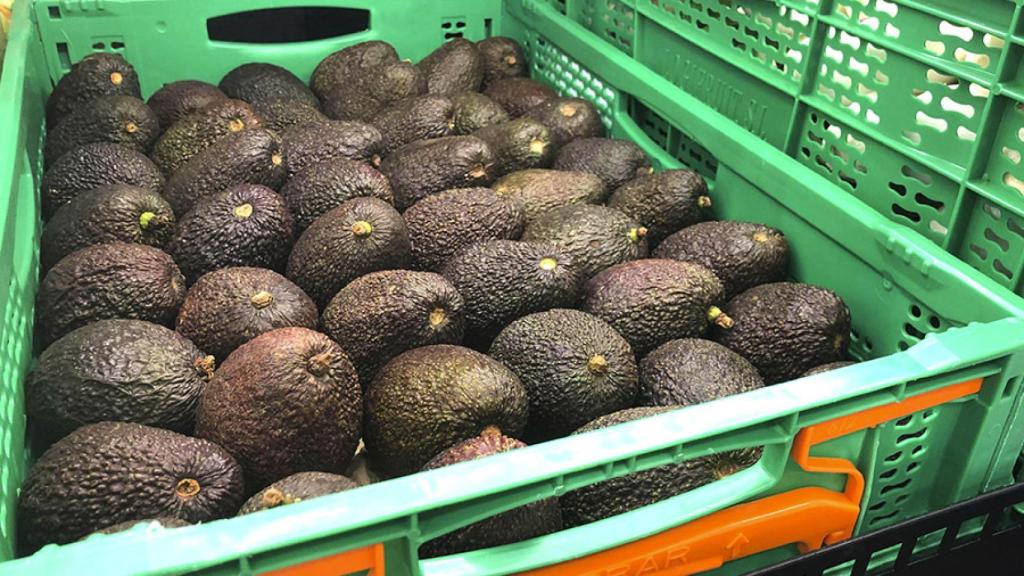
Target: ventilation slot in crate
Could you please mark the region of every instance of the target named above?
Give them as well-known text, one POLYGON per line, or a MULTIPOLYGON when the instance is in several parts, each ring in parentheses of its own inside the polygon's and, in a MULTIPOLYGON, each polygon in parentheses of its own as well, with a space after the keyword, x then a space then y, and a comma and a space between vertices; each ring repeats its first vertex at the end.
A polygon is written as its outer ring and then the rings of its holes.
POLYGON ((617 95, 615 90, 542 37, 536 34, 529 34, 524 44, 533 72, 533 76, 550 84, 563 96, 583 98, 592 102, 599 112, 606 128, 611 128, 611 117, 617 95))

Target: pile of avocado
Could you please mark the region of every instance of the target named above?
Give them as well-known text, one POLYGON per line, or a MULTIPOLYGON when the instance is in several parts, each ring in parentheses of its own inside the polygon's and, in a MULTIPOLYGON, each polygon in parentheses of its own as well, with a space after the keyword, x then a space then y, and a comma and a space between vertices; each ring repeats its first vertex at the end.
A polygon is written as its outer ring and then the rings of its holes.
MULTIPOLYGON (((494 37, 478 42, 454 38, 414 65, 383 41, 367 41, 330 54, 317 66, 308 84, 274 63, 249 63, 230 71, 217 86, 192 79, 167 84, 143 102, 136 70, 119 54, 88 55, 59 81, 48 103, 42 205, 41 280, 36 307, 38 360, 24 385, 33 444, 44 450, 22 485, 17 515, 22 553, 151 520, 169 529, 258 511, 498 453, 760 388, 848 363, 849 309, 833 291, 787 280, 790 248, 782 232, 762 224, 712 220, 713 199, 703 178, 691 170, 654 171, 644 151, 631 141, 608 138, 598 110, 587 100, 563 97, 531 78, 522 46, 510 38, 494 37)), ((756 446, 620 477, 491 517, 423 544, 420 555, 435 556, 510 543, 611 516, 681 493, 752 465, 761 453, 756 446)))

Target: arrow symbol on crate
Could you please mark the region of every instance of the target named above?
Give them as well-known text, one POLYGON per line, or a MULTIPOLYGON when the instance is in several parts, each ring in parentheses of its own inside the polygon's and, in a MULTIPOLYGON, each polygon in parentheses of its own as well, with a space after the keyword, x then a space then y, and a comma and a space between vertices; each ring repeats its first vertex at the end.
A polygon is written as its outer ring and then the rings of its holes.
POLYGON ((735 559, 741 556, 743 546, 749 543, 751 541, 740 531, 725 548, 731 553, 731 559, 735 559))

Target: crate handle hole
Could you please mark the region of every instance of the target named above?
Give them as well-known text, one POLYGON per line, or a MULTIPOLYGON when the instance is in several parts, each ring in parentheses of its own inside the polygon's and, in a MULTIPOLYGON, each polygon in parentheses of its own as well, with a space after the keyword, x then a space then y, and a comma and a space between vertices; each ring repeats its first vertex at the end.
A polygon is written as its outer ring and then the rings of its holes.
POLYGON ((219 16, 207 21, 208 38, 213 41, 238 43, 271 44, 310 41, 345 36, 370 29, 370 11, 363 9, 324 7, 292 7, 254 10, 219 16))
POLYGON ((104 50, 106 45, 102 42, 96 42, 92 44, 92 48, 95 50, 104 50))

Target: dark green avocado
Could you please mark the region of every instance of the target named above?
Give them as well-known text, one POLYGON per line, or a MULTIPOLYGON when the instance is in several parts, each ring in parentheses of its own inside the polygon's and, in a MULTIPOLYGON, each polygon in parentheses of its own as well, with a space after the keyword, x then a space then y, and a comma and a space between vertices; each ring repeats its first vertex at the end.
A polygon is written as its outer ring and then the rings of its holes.
POLYGON ((50 440, 57 440, 85 424, 106 421, 134 422, 187 433, 192 431, 197 401, 213 370, 214 358, 206 355, 187 339, 166 327, 140 320, 112 319, 93 322, 71 332, 49 346, 40 356, 37 364, 25 381, 26 411, 36 431, 50 440))
POLYGON ((787 277, 790 249, 788 242, 782 232, 774 228, 759 224, 733 221, 709 221, 688 226, 665 239, 653 253, 657 257, 698 263, 711 269, 722 281, 727 299, 759 284, 782 281, 787 277))
POLYGON ((360 437, 362 416, 362 396, 356 373, 345 352, 325 335, 306 328, 288 327, 263 333, 235 350, 221 365, 202 392, 196 414, 196 436, 221 445, 237 459, 245 474, 247 495, 252 495, 273 483, 298 472, 311 471, 342 473, 353 457, 360 437))
POLYGON ((165 130, 177 121, 202 109, 216 102, 226 100, 227 96, 215 86, 206 82, 195 80, 183 80, 165 84, 149 97, 147 104, 158 117, 161 129, 165 130))
POLYGON ((261 101, 252 104, 254 108, 262 118, 263 126, 280 134, 292 127, 310 124, 327 124, 329 120, 318 108, 304 102, 288 100, 261 101))
POLYGON ((287 160, 288 174, 292 176, 314 165, 329 159, 341 157, 379 165, 383 142, 380 131, 371 125, 360 122, 340 121, 330 121, 320 124, 308 124, 291 127, 281 135, 287 160))
POLYGON ((281 193, 294 217, 297 231, 302 232, 314 221, 325 213, 349 200, 360 197, 374 197, 393 205, 394 199, 390 184, 385 176, 368 164, 342 157, 336 157, 313 165, 292 176, 282 188, 281 193))
POLYGON ((313 298, 322 309, 338 291, 351 281, 365 274, 380 270, 407 268, 410 258, 410 246, 407 228, 399 213, 391 206, 378 198, 363 197, 350 200, 329 211, 312 223, 298 239, 289 257, 287 268, 287 276, 313 298))
MULTIPOLYGON (((760 457, 761 449, 745 449, 715 454, 630 474, 590 485, 564 494, 559 500, 565 527, 575 527, 620 514, 658 502, 726 477, 755 464, 760 457)), ((574 435, 605 428, 618 424, 679 410, 680 406, 631 408, 601 417, 576 431, 574 435)))
POLYGON ((560 246, 569 252, 575 262, 579 262, 585 274, 589 277, 619 263, 646 257, 648 252, 646 236, 647 230, 636 221, 614 209, 603 206, 587 204, 573 204, 545 213, 526 225, 521 240, 535 242, 544 242, 560 246))
POLYGON ((139 319, 170 326, 185 297, 185 279, 171 257, 159 249, 139 244, 113 242, 85 247, 65 257, 49 270, 40 284, 36 302, 36 333, 39 341, 44 347, 73 330, 100 319, 139 319))
POLYGON ((472 134, 488 144, 494 156, 494 175, 503 175, 511 172, 550 165, 556 151, 549 130, 538 121, 527 118, 521 118, 483 128, 472 134))
POLYGON ((223 268, 238 266, 249 266, 283 271, 294 239, 294 224, 283 198, 265 186, 242 184, 200 199, 191 211, 182 216, 167 250, 180 267, 188 283, 192 284, 204 274, 223 268))
POLYGON ((517 118, 523 115, 529 110, 548 100, 559 97, 553 89, 530 78, 515 77, 497 78, 488 84, 483 93, 497 103, 508 113, 511 118, 517 118))
POLYGON ((176 330, 216 358, 223 359, 244 343, 261 334, 279 328, 294 326, 316 329, 319 313, 314 302, 297 286, 281 275, 269 269, 247 267, 231 267, 217 270, 204 275, 189 289, 177 315, 176 330))
POLYGON ((273 483, 248 499, 242 506, 238 513, 239 516, 311 499, 330 494, 354 489, 360 487, 357 483, 348 477, 333 473, 315 472, 299 472, 273 483))
POLYGON ((324 100, 331 92, 346 85, 353 75, 371 72, 386 65, 399 63, 399 57, 394 48, 385 41, 374 40, 356 44, 335 52, 324 58, 316 67, 311 76, 309 85, 314 94, 324 100))
POLYGON ((342 79, 341 83, 333 87, 322 99, 323 110, 330 117, 337 120, 368 121, 389 105, 404 99, 426 93, 426 79, 418 68, 411 63, 402 61, 388 64, 369 69, 357 69, 347 78, 342 79))
POLYGON ((465 247, 482 241, 504 239, 516 240, 521 236, 524 225, 524 214, 521 206, 509 199, 498 196, 489 188, 467 188, 450 190, 424 198, 405 211, 403 217, 409 231, 412 253, 412 267, 421 270, 438 270, 453 256, 465 247))
POLYGON ((159 135, 159 122, 155 114, 139 99, 133 96, 112 95, 99 97, 84 104, 78 105, 48 132, 44 150, 45 166, 50 167, 63 155, 83 145, 98 142, 108 142, 121 145, 147 154, 159 135))
POLYGON ((684 338, 667 342, 649 353, 640 363, 640 404, 651 406, 694 405, 722 397, 758 389, 763 386, 763 382, 755 367, 738 354, 712 341, 693 338, 684 338))
POLYGON ((480 41, 476 45, 481 59, 483 71, 483 80, 482 85, 484 89, 495 81, 503 78, 516 77, 523 77, 528 75, 528 68, 526 59, 521 45, 511 38, 499 36, 493 36, 480 41))
POLYGON ((711 323, 729 325, 730 320, 717 305, 721 303, 723 291, 721 283, 711 271, 697 264, 659 259, 646 259, 626 262, 611 267, 591 278, 585 286, 582 309, 604 319, 629 342, 635 354, 640 357, 669 340, 702 336, 711 323))
POLYGON ((451 136, 416 142, 406 145, 385 158, 380 167, 382 172, 390 180, 395 197, 395 207, 402 212, 420 199, 448 189, 482 186, 489 184, 493 178, 494 155, 487 143, 473 136, 451 136))
POLYGON ((262 120, 251 105, 240 100, 228 99, 215 102, 200 110, 175 122, 164 132, 156 142, 150 156, 166 175, 170 176, 198 154, 205 150, 227 135, 245 130, 262 127, 262 120))
POLYGON ((510 173, 497 180, 492 187, 498 195, 511 199, 523 206, 528 224, 548 212, 566 206, 576 204, 602 204, 607 196, 607 187, 599 177, 588 173, 550 170, 546 169, 531 169, 510 173))
POLYGON ((856 362, 847 360, 842 360, 840 361, 832 362, 817 366, 803 373, 800 377, 805 377, 819 374, 846 367, 857 363, 856 362))
POLYGON ((424 95, 410 98, 397 102, 385 108, 372 120, 372 124, 382 133, 382 155, 386 156, 401 147, 414 141, 432 139, 450 135, 454 126, 452 101, 446 97, 438 95, 424 95))
POLYGON ((601 137, 604 131, 600 115, 595 107, 589 101, 577 98, 554 98, 544 102, 526 112, 523 117, 534 119, 549 128, 554 149, 558 148, 578 138, 601 137))
POLYGON ((552 166, 556 170, 580 171, 597 175, 604 181, 610 191, 614 191, 634 178, 652 173, 650 161, 642 150, 633 142, 626 140, 606 138, 577 138, 560 149, 552 166))
POLYGON ((173 517, 166 516, 157 518, 136 520, 131 520, 113 525, 94 532, 91 534, 113 534, 127 531, 141 524, 150 525, 156 523, 160 528, 169 529, 184 527, 193 525, 191 522, 173 517))
MULTIPOLYGON (((424 543, 419 549, 419 555, 424 558, 455 554, 517 542, 559 531, 562 526, 561 515, 556 498, 548 498, 497 514, 424 543)), ((444 451, 425 465, 423 471, 431 470, 486 457, 525 447, 524 443, 504 435, 495 427, 487 427, 478 436, 464 441, 444 451)))
POLYGON ((528 406, 526 392, 515 374, 494 359, 464 347, 448 345, 433 345, 409 350, 393 359, 380 370, 366 392, 365 405, 364 441, 373 469, 388 477, 414 473, 440 453, 457 443, 475 437, 488 427, 495 427, 512 436, 520 435, 526 422, 528 406))
POLYGON ((364 386, 368 385, 381 367, 393 358, 408 349, 435 344, 460 344, 464 333, 464 304, 462 298, 451 284, 438 274, 403 270, 387 270, 367 274, 352 281, 335 295, 325 309, 321 321, 322 329, 346 350, 356 369, 364 386))
POLYGON ((61 77, 47 101, 46 110, 47 126, 52 127, 79 107, 101 96, 116 95, 128 96, 139 98, 141 94, 138 76, 132 65, 119 54, 107 53, 91 53, 73 65, 68 73, 61 77))
POLYGON ((48 221, 61 206, 68 203, 80 193, 110 184, 121 183, 159 192, 165 184, 165 179, 157 166, 145 155, 133 149, 115 144, 102 142, 85 145, 63 155, 44 173, 40 187, 40 193, 43 215, 48 221))
POLYGON ((467 135, 485 127, 509 121, 509 115, 496 103, 485 95, 474 92, 464 92, 451 96, 453 107, 453 135, 467 135))
POLYGON ((319 101, 309 88, 291 72, 277 65, 266 63, 247 63, 234 68, 223 77, 219 85, 220 90, 230 97, 245 101, 253 104, 283 100, 304 104, 318 109, 320 105, 319 101))
POLYGON ((647 229, 650 243, 655 246, 671 234, 685 227, 693 225, 704 219, 704 211, 712 205, 705 180, 697 172, 690 170, 668 170, 637 177, 615 190, 606 204, 620 211, 639 222, 647 229))
POLYGON ((714 330, 713 339, 743 356, 757 368, 768 385, 795 379, 816 366, 845 359, 850 333, 850 312, 843 300, 831 290, 813 285, 788 282, 777 282, 753 287, 733 298, 723 309, 733 321, 733 326, 714 330))
POLYGON ((230 134, 195 156, 169 179, 163 193, 178 216, 187 213, 200 198, 218 193, 238 184, 263 185, 275 190, 279 189, 287 177, 286 162, 281 140, 274 132, 264 129, 253 129, 230 134))
POLYGON ((460 37, 457 37, 443 44, 422 60, 417 65, 425 79, 427 87, 427 93, 437 95, 448 96, 461 92, 475 92, 479 90, 483 75, 483 65, 475 43, 460 37))
POLYGON ((229 453, 212 443, 166 430, 132 423, 103 422, 82 427, 49 448, 30 470, 21 488, 17 513, 18 541, 22 552, 28 555, 47 543, 70 543, 94 532, 120 523, 155 518, 172 517, 190 523, 208 522, 233 515, 244 499, 244 485, 241 469, 229 453))
POLYGON ((633 406, 637 393, 637 366, 630 346, 609 324, 590 314, 572 309, 556 309, 524 316, 505 327, 491 345, 489 354, 510 368, 519 378, 526 389, 529 400, 529 416, 524 437, 536 442, 564 436, 597 417, 633 406))
POLYGON ((90 245, 117 241, 143 244, 164 248, 174 234, 175 218, 170 206, 157 192, 123 184, 112 184, 81 193, 57 211, 43 230, 40 240, 40 267, 44 273, 70 253, 90 245))

